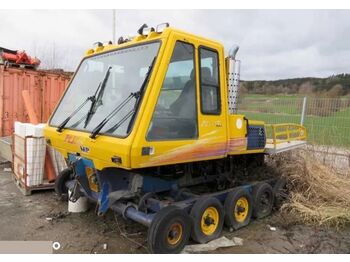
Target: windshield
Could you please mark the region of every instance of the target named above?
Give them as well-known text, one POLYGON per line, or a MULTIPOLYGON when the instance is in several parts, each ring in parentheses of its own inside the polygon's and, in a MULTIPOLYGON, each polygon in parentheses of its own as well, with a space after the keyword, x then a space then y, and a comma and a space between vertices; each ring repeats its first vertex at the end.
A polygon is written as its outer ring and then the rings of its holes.
MULTIPOLYGON (((122 49, 99 55, 83 60, 59 105, 50 121, 50 125, 54 126, 58 126, 88 98, 94 95, 105 79, 104 89, 92 115, 89 116, 89 121, 85 121, 91 106, 91 102, 86 103, 69 121, 65 126, 65 128, 85 131, 90 132, 110 113, 132 93, 139 91, 145 78, 149 68, 159 49, 160 42, 146 44, 122 49)), ((115 131, 112 127, 127 115, 135 106, 136 98, 127 103, 104 127, 100 132, 118 136, 126 136, 129 131, 129 125, 132 119, 132 115, 125 121, 115 131)))

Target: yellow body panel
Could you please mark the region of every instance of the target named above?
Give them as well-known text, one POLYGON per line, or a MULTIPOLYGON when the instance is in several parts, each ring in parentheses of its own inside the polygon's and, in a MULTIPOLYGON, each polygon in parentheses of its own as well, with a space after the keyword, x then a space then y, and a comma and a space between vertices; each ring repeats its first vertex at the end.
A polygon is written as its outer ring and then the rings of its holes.
POLYGON ((89 138, 89 133, 71 130, 65 130, 61 133, 57 132, 55 127, 50 127, 47 125, 44 132, 45 137, 49 140, 52 146, 63 154, 64 157, 67 157, 68 153, 78 153, 83 157, 93 160, 96 168, 100 170, 107 167, 120 167, 126 169, 130 169, 130 147, 132 142, 132 136, 123 139, 107 136, 101 136, 96 140, 89 138), (115 156, 121 157, 121 164, 112 163, 111 158, 115 156), (88 148, 89 152, 83 152, 87 150, 82 150, 82 147, 88 148))
POLYGON ((125 169, 130 169, 206 160, 226 157, 229 154, 237 154, 252 153, 246 150, 247 133, 246 124, 242 115, 232 115, 228 114, 226 69, 224 53, 224 48, 220 43, 180 31, 168 28, 160 34, 154 32, 146 36, 138 36, 131 41, 120 45, 108 45, 88 50, 86 57, 140 43, 157 40, 161 40, 161 46, 140 107, 131 132, 126 138, 120 138, 104 135, 98 135, 96 139, 89 138, 90 133, 66 129, 61 132, 56 131, 56 127, 46 126, 44 134, 53 147, 57 149, 66 157, 68 153, 78 153, 82 156, 92 160, 96 168, 100 170, 109 167, 119 167, 125 169), (200 110, 199 77, 196 78, 197 106, 198 118, 198 138, 191 140, 161 141, 147 141, 146 136, 149 126, 167 70, 176 40, 190 43, 195 46, 195 61, 196 75, 199 76, 198 47, 203 46, 208 47, 217 51, 219 57, 221 109, 221 115, 203 115, 200 110), (145 156, 141 154, 143 147, 150 147, 154 149, 153 154, 145 156), (112 163, 111 158, 116 156, 121 158, 121 163, 112 163), (242 121, 242 126, 238 129, 236 121, 242 121))
POLYGON ((228 154, 240 154, 244 151, 246 151, 247 145, 247 129, 246 122, 243 115, 229 115, 228 118, 229 125, 228 132, 229 136, 228 143, 228 154))

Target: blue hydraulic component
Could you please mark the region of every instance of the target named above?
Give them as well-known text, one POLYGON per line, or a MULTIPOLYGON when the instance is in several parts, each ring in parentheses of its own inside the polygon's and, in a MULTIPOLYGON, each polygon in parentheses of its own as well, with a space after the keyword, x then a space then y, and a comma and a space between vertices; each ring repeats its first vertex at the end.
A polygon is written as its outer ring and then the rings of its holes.
POLYGON ((96 201, 96 195, 90 188, 88 179, 86 175, 86 167, 94 168, 93 162, 91 160, 87 159, 71 154, 69 154, 68 159, 69 163, 73 166, 74 170, 75 178, 79 183, 84 192, 90 199, 95 199, 96 201))
POLYGON ((105 213, 108 210, 109 206, 109 200, 108 196, 109 192, 109 184, 106 182, 104 182, 102 186, 102 189, 99 195, 99 199, 98 200, 99 206, 98 213, 101 214, 105 213))
POLYGON ((117 202, 111 206, 111 209, 127 218, 146 226, 150 226, 152 220, 155 215, 155 213, 146 213, 138 210, 133 206, 129 206, 125 204, 117 202))
POLYGON ((176 180, 168 180, 162 179, 155 177, 148 176, 144 176, 143 179, 142 191, 145 193, 150 192, 161 192, 173 190, 176 190, 178 186, 176 180))
MULTIPOLYGON (((91 160, 74 155, 70 154, 68 158, 69 162, 74 168, 75 175, 75 179, 79 182, 80 188, 87 197, 93 200, 98 202, 98 213, 101 214, 105 213, 109 207, 109 198, 108 196, 110 192, 110 186, 107 180, 97 176, 99 181, 102 185, 101 190, 99 193, 92 191, 89 186, 89 182, 86 173, 86 167, 94 168, 93 162, 91 160)), ((68 184, 71 186, 73 185, 68 184)))

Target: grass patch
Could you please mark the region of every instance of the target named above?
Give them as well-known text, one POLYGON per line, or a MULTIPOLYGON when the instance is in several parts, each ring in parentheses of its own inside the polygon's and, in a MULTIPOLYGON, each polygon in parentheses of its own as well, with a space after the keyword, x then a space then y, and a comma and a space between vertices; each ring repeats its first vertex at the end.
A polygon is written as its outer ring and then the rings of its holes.
MULTIPOLYGON (((304 120, 304 125, 307 129, 309 142, 317 144, 350 147, 350 106, 349 99, 343 99, 335 100, 324 98, 312 98, 307 105, 309 108, 304 120)), ((269 124, 282 123, 293 123, 300 124, 303 100, 303 97, 297 96, 278 96, 256 95, 247 95, 240 101, 238 113, 246 115, 247 119, 261 120, 269 124)))

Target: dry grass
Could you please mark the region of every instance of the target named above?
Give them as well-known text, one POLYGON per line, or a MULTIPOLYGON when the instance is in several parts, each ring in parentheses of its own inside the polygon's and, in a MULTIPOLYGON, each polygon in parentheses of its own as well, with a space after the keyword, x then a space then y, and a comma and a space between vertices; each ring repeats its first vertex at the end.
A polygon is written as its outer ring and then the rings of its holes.
POLYGON ((350 223, 350 176, 338 173, 334 170, 324 165, 307 152, 307 151, 290 154, 277 162, 278 168, 283 175, 289 182, 290 196, 289 201, 282 206, 282 212, 288 216, 292 215, 299 222, 316 225, 334 226, 338 228, 343 225, 350 223))

